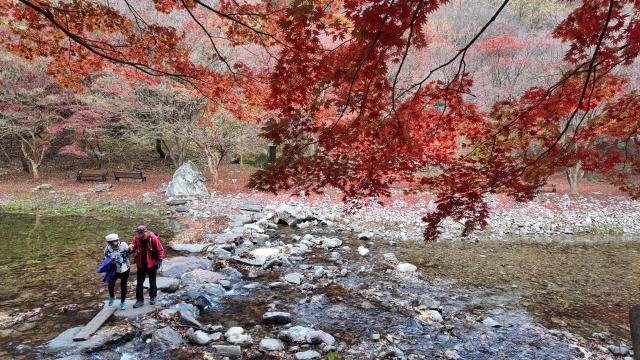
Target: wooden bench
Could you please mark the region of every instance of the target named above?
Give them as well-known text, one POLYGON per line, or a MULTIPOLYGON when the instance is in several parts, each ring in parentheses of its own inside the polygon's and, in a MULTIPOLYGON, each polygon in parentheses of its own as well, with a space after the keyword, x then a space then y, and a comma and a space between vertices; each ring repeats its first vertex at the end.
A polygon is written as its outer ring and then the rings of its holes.
POLYGON ((144 176, 143 175, 142 171, 129 172, 121 171, 114 171, 113 173, 116 181, 120 182, 120 179, 127 178, 125 179, 130 179, 141 180, 141 182, 146 182, 146 177, 144 176))
POLYGON ((107 179, 107 170, 82 170, 84 171, 79 171, 77 174, 76 180, 80 182, 81 181, 87 180, 96 181, 106 181, 107 179))

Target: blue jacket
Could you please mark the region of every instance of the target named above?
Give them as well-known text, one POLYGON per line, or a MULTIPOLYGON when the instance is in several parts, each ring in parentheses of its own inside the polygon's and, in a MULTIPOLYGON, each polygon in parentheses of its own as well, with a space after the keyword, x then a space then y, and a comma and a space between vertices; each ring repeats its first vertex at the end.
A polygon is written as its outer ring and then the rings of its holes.
POLYGON ((96 270, 96 273, 102 273, 104 272, 105 274, 102 280, 104 283, 108 283, 115 278, 116 274, 116 266, 112 259, 108 258, 105 258, 101 264, 100 264, 96 270))

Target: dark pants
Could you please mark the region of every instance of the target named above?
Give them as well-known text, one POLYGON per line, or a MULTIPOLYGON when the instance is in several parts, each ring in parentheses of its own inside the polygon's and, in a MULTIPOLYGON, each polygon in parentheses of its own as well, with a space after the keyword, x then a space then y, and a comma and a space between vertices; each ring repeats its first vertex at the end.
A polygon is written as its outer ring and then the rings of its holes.
POLYGON ((129 275, 129 270, 122 273, 117 273, 113 278, 108 284, 108 289, 110 298, 115 298, 115 284, 117 279, 120 278, 121 297, 121 301, 125 301, 127 290, 127 283, 129 275))
POLYGON ((149 289, 149 295, 151 299, 155 299, 157 294, 156 278, 156 274, 157 270, 155 266, 153 268, 149 268, 139 267, 137 270, 136 298, 137 301, 144 301, 143 292, 143 284, 145 279, 148 275, 150 288, 149 289))

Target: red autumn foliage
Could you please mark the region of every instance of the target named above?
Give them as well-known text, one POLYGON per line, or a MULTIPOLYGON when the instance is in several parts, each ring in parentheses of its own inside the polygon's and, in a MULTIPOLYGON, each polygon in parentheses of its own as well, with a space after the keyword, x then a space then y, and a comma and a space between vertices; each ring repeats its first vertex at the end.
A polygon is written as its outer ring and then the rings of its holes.
POLYGON ((368 201, 389 195, 391 185, 404 182, 408 193, 435 192, 438 208, 425 217, 427 239, 437 236, 439 223, 447 217, 466 222, 466 232, 484 224, 489 210, 483 195, 500 191, 517 200, 529 200, 549 176, 579 160, 592 171, 602 173, 634 196, 640 195, 640 188, 633 184, 638 175, 638 99, 617 69, 633 63, 640 49, 640 1, 588 0, 577 1, 572 11, 557 27, 552 35, 567 44, 563 74, 550 86, 533 86, 519 94, 504 97, 486 110, 474 100, 474 93, 484 91, 473 86, 473 76, 466 67, 470 48, 479 55, 496 57, 498 66, 516 65, 525 68, 528 60, 511 56, 527 45, 512 35, 482 38, 509 1, 505 1, 469 41, 445 63, 424 69, 418 80, 408 81, 402 76, 410 51, 423 49, 439 37, 430 35, 429 20, 448 0, 348 0, 328 3, 320 1, 219 1, 215 5, 201 1, 153 0, 153 11, 165 16, 176 15, 174 26, 148 22, 127 2, 119 7, 91 1, 0 0, 0 15, 11 29, 1 35, 8 49, 26 58, 49 57, 49 72, 62 83, 79 91, 95 72, 109 68, 145 79, 155 76, 168 76, 190 84, 195 90, 247 120, 257 106, 271 117, 264 121, 264 136, 281 147, 282 155, 278 161, 255 174, 249 186, 270 192, 304 190, 318 193, 329 186, 341 189, 345 199, 368 201), (212 56, 195 60, 187 35, 199 30, 212 56), (250 64, 251 55, 238 61, 223 54, 243 46, 259 53, 262 64, 250 64))

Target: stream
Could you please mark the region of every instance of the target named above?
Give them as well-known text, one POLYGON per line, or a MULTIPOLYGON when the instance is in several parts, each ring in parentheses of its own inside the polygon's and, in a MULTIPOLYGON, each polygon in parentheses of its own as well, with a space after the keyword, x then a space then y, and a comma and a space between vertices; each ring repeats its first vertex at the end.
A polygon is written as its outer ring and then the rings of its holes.
MULTIPOLYGON (((303 230, 280 226, 277 231, 269 231, 271 239, 254 241, 256 248, 277 244, 281 247, 299 244, 301 235, 340 238, 343 247, 328 250, 317 247, 302 257, 291 256, 292 264, 266 269, 225 261, 214 262, 214 269, 233 267, 240 271, 242 278, 233 282, 224 294, 211 298, 211 307, 197 318, 203 324, 244 327, 256 340, 276 336, 278 328, 262 325, 261 316, 268 311, 286 311, 294 316, 294 324, 325 331, 339 340, 338 350, 355 358, 370 358, 371 354, 413 354, 428 358, 442 356, 445 349, 454 350, 464 358, 483 359, 510 358, 571 359, 577 357, 574 342, 564 330, 589 338, 593 332, 609 332, 613 341, 630 342, 626 313, 640 295, 640 243, 638 239, 609 236, 575 236, 543 239, 514 237, 500 241, 426 243, 409 241, 390 244, 383 239, 359 240, 352 232, 318 226, 303 230), (385 257, 392 252, 399 261, 415 264, 420 272, 400 274, 385 257), (293 272, 303 274, 302 285, 293 285, 282 279, 293 272), (430 309, 438 309, 445 321, 434 321, 428 317, 430 309), (489 328, 480 323, 489 316, 502 326, 489 328), (363 257, 355 249, 365 245, 371 253, 363 257)), ((73 217, 50 217, 0 214, 0 274, 3 280, 0 290, 0 313, 18 314, 39 307, 43 309, 39 319, 0 331, 0 357, 29 358, 39 353, 38 346, 65 330, 87 322, 95 313, 106 296, 106 288, 94 271, 101 258, 105 233, 116 232, 126 239, 138 223, 144 222, 167 240, 171 235, 164 220, 73 217), (71 303, 77 305, 64 312, 71 303)), ((137 338, 118 349, 107 349, 90 357, 96 359, 117 358, 118 354, 135 353, 144 358, 164 357, 137 338)), ((160 300, 167 305, 184 300, 189 287, 175 293, 161 295, 160 300)), ((240 254, 243 246, 239 244, 235 254, 240 254)), ((168 257, 181 255, 173 251, 168 257)))
MULTIPOLYGON (((96 274, 95 269, 101 261, 105 235, 114 232, 127 242, 138 224, 144 223, 162 236, 165 241, 172 236, 166 221, 159 219, 142 219, 102 217, 98 218, 74 216, 48 216, 0 213, 0 276, 2 280, 0 288, 0 314, 18 314, 41 307, 40 318, 0 331, 0 358, 31 358, 31 348, 38 345, 70 327, 88 322, 108 296, 106 286, 101 281, 102 274, 96 274)), ((135 293, 129 281, 129 299, 135 293)))

